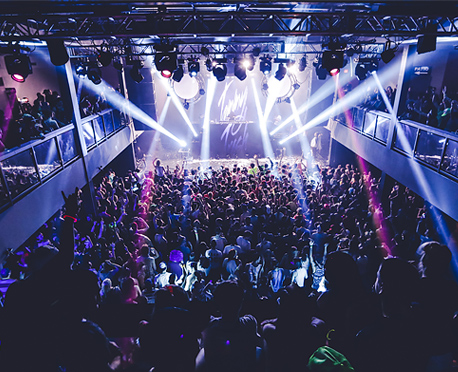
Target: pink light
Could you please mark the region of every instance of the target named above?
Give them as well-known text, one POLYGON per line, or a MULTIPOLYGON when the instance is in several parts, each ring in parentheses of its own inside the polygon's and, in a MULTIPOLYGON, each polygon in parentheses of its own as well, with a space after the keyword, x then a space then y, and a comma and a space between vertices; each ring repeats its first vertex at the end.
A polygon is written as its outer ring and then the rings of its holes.
POLYGON ((21 83, 25 81, 25 77, 23 75, 16 73, 14 74, 11 75, 11 76, 14 81, 19 82, 21 83))
POLYGON ((172 74, 172 72, 168 70, 162 70, 161 73, 162 76, 166 78, 170 78, 172 74))
POLYGON ((331 76, 336 76, 340 71, 340 69, 336 68, 335 68, 331 70, 330 73, 331 76))

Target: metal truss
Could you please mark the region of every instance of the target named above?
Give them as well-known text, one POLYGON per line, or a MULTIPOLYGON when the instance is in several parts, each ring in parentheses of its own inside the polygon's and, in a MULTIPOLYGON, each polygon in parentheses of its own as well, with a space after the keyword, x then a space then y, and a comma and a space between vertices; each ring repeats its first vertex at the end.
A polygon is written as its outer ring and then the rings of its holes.
POLYGON ((61 38, 68 40, 76 38, 81 40, 97 38, 122 37, 134 38, 146 36, 177 39, 204 37, 255 37, 260 38, 302 36, 340 36, 345 35, 373 37, 412 37, 425 32, 426 26, 431 23, 437 24, 437 36, 447 36, 458 35, 458 15, 434 16, 426 16, 394 15, 352 12, 332 13, 313 13, 288 11, 282 12, 265 10, 247 11, 242 9, 238 11, 217 12, 213 11, 199 11, 151 12, 123 14, 104 16, 93 14, 74 14, 68 15, 60 14, 24 16, 18 15, 0 15, 0 39, 4 41, 36 39, 61 38))

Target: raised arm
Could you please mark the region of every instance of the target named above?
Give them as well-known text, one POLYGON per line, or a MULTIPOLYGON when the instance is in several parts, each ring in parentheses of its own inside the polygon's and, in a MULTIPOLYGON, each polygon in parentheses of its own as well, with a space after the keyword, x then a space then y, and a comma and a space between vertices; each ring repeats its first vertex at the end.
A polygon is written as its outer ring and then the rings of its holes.
POLYGON ((80 197, 79 199, 80 190, 77 188, 75 188, 75 192, 66 196, 64 192, 62 191, 63 198, 65 203, 64 208, 65 209, 64 220, 62 231, 61 242, 58 255, 60 263, 64 266, 70 268, 74 258, 74 249, 75 245, 74 234, 74 224, 76 223, 80 206, 80 197))

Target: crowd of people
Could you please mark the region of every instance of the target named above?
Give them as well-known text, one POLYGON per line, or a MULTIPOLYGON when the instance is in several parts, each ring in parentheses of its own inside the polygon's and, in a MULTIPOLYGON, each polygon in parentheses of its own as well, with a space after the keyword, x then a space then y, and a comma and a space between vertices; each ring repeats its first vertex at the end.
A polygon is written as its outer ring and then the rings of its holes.
POLYGON ((441 92, 438 92, 435 87, 429 87, 424 93, 414 95, 408 88, 406 100, 406 109, 400 116, 401 119, 407 119, 422 123, 436 128, 452 132, 458 131, 458 97, 455 92, 451 92, 445 85, 441 92))
POLYGON ((66 108, 62 98, 57 91, 52 91, 46 88, 42 93, 38 92, 33 103, 26 97, 20 99, 16 96, 16 92, 14 89, 8 93, 10 105, 7 109, 8 113, 4 111, 0 111, 0 151, 15 147, 34 139, 44 138, 45 134, 64 126, 71 122, 72 118, 72 113, 66 108))
MULTIPOLYGON (((386 112, 389 112, 389 109, 388 109, 381 93, 377 88, 372 91, 370 90, 366 92, 365 98, 361 105, 361 106, 370 110, 374 110, 386 112)), ((385 90, 386 97, 392 108, 394 105, 394 101, 396 93, 396 87, 394 90, 391 86, 387 86, 385 90)))
POLYGON ((451 252, 447 247, 437 242, 439 238, 422 200, 410 190, 396 184, 386 200, 381 200, 378 180, 370 173, 363 173, 351 165, 333 167, 305 166, 301 160, 287 164, 271 161, 262 165, 256 157, 249 166, 222 167, 218 169, 187 169, 184 163, 171 170, 156 159, 150 172, 142 174, 133 171, 122 177, 110 170, 94 189, 97 205, 97 213, 88 213, 81 202, 81 190, 64 197, 65 205, 60 215, 48 223, 21 249, 9 253, 3 264, 1 276, 17 279, 9 288, 2 302, 0 332, 0 362, 7 370, 28 371, 35 369, 50 371, 269 371, 446 371, 452 368, 457 349, 457 335, 454 315, 458 308, 458 287, 450 272, 451 252))

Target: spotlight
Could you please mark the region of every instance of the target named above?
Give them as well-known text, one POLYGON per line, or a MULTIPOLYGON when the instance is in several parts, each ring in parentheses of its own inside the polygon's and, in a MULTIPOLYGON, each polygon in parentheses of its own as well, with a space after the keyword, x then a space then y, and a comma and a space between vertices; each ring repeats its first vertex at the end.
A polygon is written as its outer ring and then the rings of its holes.
POLYGON ((286 65, 288 69, 294 66, 295 62, 295 60, 288 60, 286 65))
POLYGON ((209 58, 207 58, 205 62, 205 63, 207 70, 207 71, 211 72, 213 69, 213 64, 211 59, 209 58))
POLYGON ((172 75, 173 71, 175 71, 177 67, 177 56, 175 52, 160 52, 158 51, 155 55, 155 65, 158 71, 160 71, 162 76, 169 79, 172 75))
POLYGON ((325 51, 323 52, 322 61, 322 67, 325 69, 333 76, 337 75, 340 71, 344 64, 344 53, 340 51, 325 51))
POLYGON ((188 63, 188 68, 189 74, 191 77, 195 77, 200 70, 200 67, 199 60, 194 60, 190 59, 188 63))
POLYGON ((78 77, 81 78, 86 78, 88 73, 88 66, 86 63, 82 62, 76 66, 75 71, 78 77))
POLYGON ((318 63, 317 61, 315 68, 316 72, 316 74, 319 80, 325 80, 328 75, 328 71, 322 66, 321 60, 320 59, 318 63))
POLYGON ((272 67, 272 64, 270 58, 266 57, 262 57, 260 63, 260 70, 264 75, 268 75, 271 71, 272 67))
POLYGON ((244 59, 243 62, 244 67, 249 71, 253 71, 255 63, 255 60, 254 55, 250 55, 244 59))
POLYGON ((206 47, 202 47, 201 50, 201 54, 206 57, 209 56, 209 49, 206 47))
POLYGON ((100 69, 96 66, 91 66, 93 67, 90 67, 87 73, 87 75, 88 79, 94 83, 96 85, 100 84, 102 82, 100 69))
POLYGON ((179 65, 175 71, 174 72, 172 78, 174 81, 179 82, 181 81, 184 75, 184 70, 182 65, 179 65))
POLYGON ((367 69, 369 73, 371 73, 378 70, 378 60, 376 59, 372 59, 368 62, 367 69))
POLYGON ((139 60, 135 60, 134 59, 132 68, 130 71, 130 75, 133 80, 137 83, 140 83, 144 78, 140 72, 140 70, 143 66, 143 61, 139 60))
POLYGON ((213 68, 213 74, 219 82, 224 81, 227 73, 227 68, 226 64, 217 62, 217 63, 213 68))
POLYGON ((47 40, 47 46, 51 61, 55 66, 58 66, 63 65, 68 62, 69 58, 69 56, 63 40, 58 40, 54 39, 56 40, 47 40))
POLYGON ((307 66, 307 61, 306 56, 303 56, 299 61, 298 66, 298 70, 301 72, 303 72, 307 66))
POLYGON ((116 60, 114 61, 113 62, 113 66, 116 70, 121 71, 123 70, 123 66, 121 62, 122 61, 116 60))
POLYGON ((183 105, 186 110, 190 109, 189 108, 189 102, 188 102, 185 100, 183 105))
POLYGON ((355 75, 357 76, 358 80, 362 81, 362 80, 366 79, 368 71, 368 70, 365 64, 360 62, 356 65, 355 70, 355 75))
POLYGON ((382 61, 386 64, 390 62, 395 56, 395 53, 397 49, 397 47, 396 43, 394 48, 391 48, 391 41, 388 40, 385 45, 385 50, 381 53, 381 57, 382 61))
POLYGON ((390 62, 395 56, 395 51, 392 49, 388 49, 390 50, 385 50, 385 51, 381 53, 381 57, 382 61, 386 64, 390 62))
POLYGON ((261 49, 258 47, 254 47, 252 53, 253 51, 253 56, 258 57, 260 54, 261 53, 261 49))
POLYGON ((113 58, 113 54, 111 52, 102 50, 98 52, 97 58, 98 62, 104 67, 107 67, 111 62, 113 58))
POLYGON ((352 57, 356 52, 354 48, 352 47, 350 47, 350 48, 346 50, 346 54, 348 57, 352 57))
POLYGON ((24 54, 17 54, 13 55, 8 55, 4 57, 5 63, 7 70, 8 74, 10 74, 12 79, 17 82, 21 83, 25 81, 28 75, 32 73, 32 68, 29 56, 24 54))
POLYGON ((238 79, 242 81, 246 79, 247 75, 247 69, 245 66, 245 61, 244 61, 237 59, 234 62, 234 74, 238 79))
POLYGON ((277 70, 275 74, 275 78, 280 81, 286 76, 287 69, 286 68, 283 63, 280 63, 277 70))

